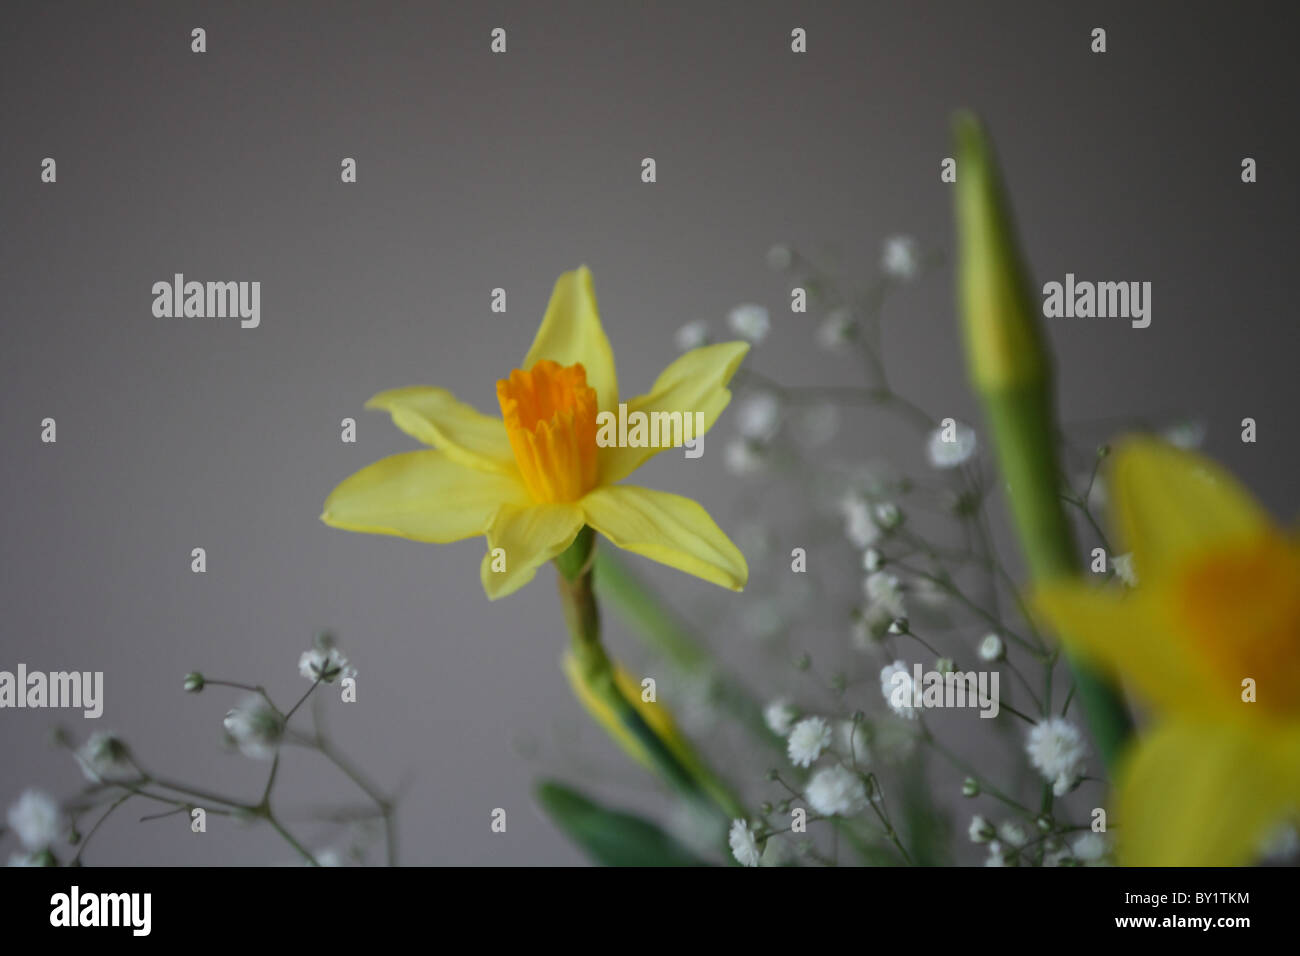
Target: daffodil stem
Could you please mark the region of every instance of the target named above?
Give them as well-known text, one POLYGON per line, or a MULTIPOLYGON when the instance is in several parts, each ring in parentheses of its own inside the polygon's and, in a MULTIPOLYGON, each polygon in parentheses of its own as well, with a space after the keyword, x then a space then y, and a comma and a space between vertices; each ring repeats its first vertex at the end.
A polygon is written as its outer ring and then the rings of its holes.
POLYGON ((785 753, 785 740, 768 728, 763 718, 761 704, 749 688, 733 677, 719 671, 711 654, 690 630, 640 578, 615 554, 597 548, 593 563, 599 597, 609 603, 643 642, 681 671, 695 675, 706 674, 712 678, 718 705, 732 715, 759 741, 781 753, 785 753))
MULTIPOLYGON (((960 177, 955 190, 957 228, 960 251, 958 281, 963 336, 971 378, 985 408, 1013 518, 1031 576, 1035 583, 1078 574, 1078 560, 1073 530, 1064 509, 1054 401, 1053 358, 1038 313, 1038 298, 1019 248, 1013 216, 991 142, 976 117, 963 113, 956 118, 955 129, 960 177)), ((1078 695, 1104 762, 1112 769, 1132 731, 1131 719, 1116 689, 1087 667, 1071 659, 1078 695)))
POLYGON ((730 816, 745 816, 737 802, 718 787, 715 781, 704 781, 680 760, 641 715, 617 685, 615 668, 601 641, 599 608, 595 596, 592 563, 595 536, 586 527, 567 551, 556 559, 558 586, 570 635, 570 648, 585 686, 607 707, 621 726, 637 740, 658 773, 671 785, 694 803, 715 807, 730 816))
MULTIPOLYGON (((1074 535, 1059 495, 1060 473, 1055 448, 1051 395, 1045 383, 984 394, 984 406, 997 440, 1000 465, 1009 493, 1008 497, 1031 576, 1038 582, 1078 574, 1078 563, 1074 535)), ((1118 690, 1089 667, 1066 654, 1075 680, 1075 690, 1105 764, 1112 769, 1134 727, 1118 690)))

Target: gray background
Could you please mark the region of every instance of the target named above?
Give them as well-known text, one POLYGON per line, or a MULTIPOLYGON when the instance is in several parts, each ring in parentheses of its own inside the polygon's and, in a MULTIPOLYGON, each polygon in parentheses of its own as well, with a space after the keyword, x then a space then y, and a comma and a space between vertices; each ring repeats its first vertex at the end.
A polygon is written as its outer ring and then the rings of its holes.
MULTIPOLYGON (((42 737, 55 722, 123 733, 152 767, 251 794, 265 769, 216 746, 229 694, 182 695, 185 671, 262 681, 282 701, 302 691, 294 662, 318 626, 335 627, 361 672, 359 704, 329 708, 339 740, 384 784, 412 775, 401 821, 406 863, 575 863, 581 858, 531 807, 527 789, 542 767, 521 752, 521 735, 564 744, 613 769, 620 760, 583 722, 555 665, 564 638, 548 569, 518 595, 489 605, 477 582, 482 540, 439 547, 333 531, 317 521, 324 495, 352 470, 413 443, 361 403, 382 388, 428 382, 494 411, 494 382, 524 355, 556 275, 583 262, 591 264, 625 395, 641 391, 672 355, 671 331, 750 299, 772 306, 775 331, 751 363, 788 383, 854 383, 853 367, 811 346, 812 319, 783 312, 788 288, 762 264, 771 241, 835 242, 867 272, 885 236, 901 231, 950 249, 950 194, 938 177, 951 109, 965 105, 983 112, 997 137, 1037 276, 1152 281, 1153 325, 1140 331, 1119 320, 1053 321, 1066 419, 1187 411, 1209 423, 1209 447, 1287 518, 1295 501, 1293 245, 1296 210, 1295 54, 1273 8, 1254 4, 752 3, 725 4, 6 3, 0 28, 0 239, 4 272, 0 422, 0 668, 104 670, 107 708, 98 724, 54 712, 0 711, 0 804, 33 782, 67 794, 80 776, 42 737), (198 280, 261 280, 263 324, 152 318, 150 285, 179 271, 198 280), (1260 420, 1260 444, 1242 446, 1237 423, 1247 414, 1260 420), (509 30, 509 54, 488 54, 493 26, 509 30), (341 417, 359 418, 358 444, 338 441, 341 417), (359 183, 339 183, 341 157, 358 158, 359 183), (1108 28, 1110 52, 1090 54, 1089 30, 1108 28), (510 810, 508 835, 489 834, 489 812, 510 810), (509 314, 489 312, 489 290, 508 288, 509 314), (791 27, 808 29, 809 53, 789 53, 791 27), (657 158, 659 183, 639 183, 641 157, 657 158), (1261 182, 1243 186, 1238 164, 1255 156, 1261 182), (57 185, 38 181, 42 157, 58 159, 57 185), (208 29, 208 53, 189 52, 191 27, 208 29), (40 444, 39 421, 57 418, 58 444, 40 444), (188 570, 194 546, 208 549, 208 574, 188 570)), ((894 379, 930 408, 976 421, 955 338, 947 272, 900 295, 887 334, 894 379)), ((140 825, 126 812, 106 826, 87 862, 211 864, 292 860, 272 836, 215 822, 201 838, 175 820, 140 825)), ((727 529, 743 518, 716 440, 700 463, 664 455, 637 479, 699 498, 727 529)), ((346 783, 297 753, 283 769, 287 802, 350 799, 346 783)), ((647 802, 635 771, 615 768, 606 792, 623 803, 647 802)), ((889 454, 867 417, 850 419, 840 441, 889 454)), ((686 601, 714 597, 705 583, 656 574, 686 601)))

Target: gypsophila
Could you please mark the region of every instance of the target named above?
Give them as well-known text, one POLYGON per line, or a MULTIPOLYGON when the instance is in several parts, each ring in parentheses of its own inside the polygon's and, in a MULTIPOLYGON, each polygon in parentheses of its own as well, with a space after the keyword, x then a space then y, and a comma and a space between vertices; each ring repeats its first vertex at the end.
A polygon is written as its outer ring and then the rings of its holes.
POLYGON ((349 666, 347 658, 333 645, 314 647, 300 655, 298 667, 300 674, 308 680, 330 683, 342 677, 347 678, 356 677, 356 669, 349 666))
POLYGON ((91 782, 121 782, 138 778, 140 773, 131 761, 129 750, 124 742, 111 732, 101 731, 93 734, 74 755, 84 774, 91 782))
POLYGON ((740 404, 736 414, 737 429, 743 437, 756 441, 763 442, 768 440, 775 434, 780 422, 780 402, 772 392, 759 392, 747 398, 740 404))
POLYGON ((817 344, 822 348, 829 351, 836 351, 841 349, 851 341, 855 328, 855 323, 851 312, 846 309, 836 309, 829 313, 819 326, 816 335, 817 344))
POLYGON ((912 674, 906 664, 900 659, 883 668, 880 675, 882 693, 891 708, 897 715, 914 720, 918 715, 914 703, 914 682, 912 674))
POLYGON ((873 544, 880 536, 880 531, 874 519, 873 510, 869 501, 857 495, 851 494, 841 499, 839 506, 844 519, 844 534, 855 547, 861 549, 866 548, 873 544))
POLYGON ((888 275, 904 281, 909 281, 919 276, 920 266, 916 240, 905 236, 893 236, 885 241, 881 264, 883 271, 888 275))
POLYGON ((1048 781, 1052 781, 1057 795, 1067 792, 1076 783, 1082 772, 1082 762, 1085 755, 1085 745, 1080 731, 1072 724, 1061 718, 1050 718, 1038 723, 1029 731, 1026 748, 1031 763, 1048 781))
POLYGON ((988 856, 985 861, 985 867, 1004 867, 1008 866, 1007 848, 999 841, 995 840, 988 843, 988 856))
POLYGON ((806 786, 805 797, 810 807, 819 814, 825 816, 848 816, 864 810, 868 804, 866 789, 860 776, 841 765, 835 765, 817 770, 806 786))
POLYGON ((228 712, 223 723, 229 737, 244 755, 256 759, 271 759, 275 754, 284 732, 284 723, 282 717, 267 701, 256 693, 243 699, 238 706, 228 712))
POLYGON ((46 849, 61 837, 65 830, 62 813, 56 801, 45 792, 35 789, 28 789, 21 794, 19 798, 9 809, 7 815, 8 825, 28 851, 37 851, 46 849))
POLYGON ((835 730, 836 734, 836 746, 843 757, 858 765, 869 763, 869 751, 867 745, 867 728, 862 722, 846 719, 837 722, 835 730))
POLYGON ((764 719, 767 726, 774 734, 784 737, 789 736, 797 714, 790 702, 785 698, 780 698, 769 703, 764 709, 764 719))
POLYGON ((896 576, 883 572, 876 572, 868 575, 864 580, 863 587, 867 601, 861 615, 867 629, 872 636, 879 638, 888 633, 899 633, 894 624, 906 620, 906 611, 900 582, 896 576))
POLYGON ((1103 861, 1107 851, 1107 845, 1105 839, 1100 834, 1093 832, 1088 832, 1075 839, 1071 846, 1071 851, 1075 859, 1086 865, 1095 865, 1103 861))
POLYGON ((743 819, 734 819, 731 825, 728 836, 729 845, 734 857, 742 866, 751 867, 758 867, 761 857, 761 850, 753 830, 743 819))
POLYGON ((970 459, 976 450, 977 443, 976 434, 972 428, 960 422, 954 422, 951 439, 947 440, 947 428, 938 428, 931 432, 927 444, 927 457, 932 467, 943 470, 959 467, 970 459))
POLYGON ((755 344, 761 343, 768 333, 770 322, 768 310, 763 306, 751 304, 745 304, 736 307, 730 311, 727 318, 728 326, 739 336, 755 344))
POLYGON ((891 531, 895 529, 902 523, 903 515, 899 507, 891 502, 884 502, 877 505, 873 512, 873 519, 878 527, 884 531, 891 531))
POLYGON ((760 445, 743 438, 736 438, 728 442, 724 451, 724 463, 727 470, 734 475, 741 477, 756 475, 764 471, 767 466, 767 457, 760 445))
POLYGON ((789 759, 796 766, 807 767, 817 760, 825 749, 831 744, 832 732, 826 721, 819 717, 807 717, 795 724, 788 737, 787 746, 789 759))
POLYGON ((979 657, 986 662, 994 662, 1002 660, 1005 655, 1005 644, 1000 636, 990 632, 981 640, 978 650, 979 657))
POLYGON ((1024 846, 1030 837, 1021 825, 1013 821, 1005 821, 998 827, 998 835, 1001 842, 1010 846, 1018 848, 1024 846))
POLYGON ((972 817, 968 830, 970 840, 975 843, 988 843, 995 835, 995 831, 991 824, 983 817, 978 814, 972 817))

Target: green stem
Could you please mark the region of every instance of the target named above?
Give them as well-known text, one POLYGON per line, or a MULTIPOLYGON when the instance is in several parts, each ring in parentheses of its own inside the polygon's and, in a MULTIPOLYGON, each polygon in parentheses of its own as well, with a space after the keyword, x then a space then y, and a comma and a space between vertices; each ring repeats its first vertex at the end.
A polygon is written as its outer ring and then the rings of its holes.
POLYGON ((720 707, 732 715, 760 742, 781 753, 785 753, 785 741, 766 726, 760 701, 743 683, 719 671, 709 651, 701 645, 688 629, 619 557, 597 548, 593 564, 598 594, 614 608, 639 638, 683 673, 710 674, 715 697, 720 707))
POLYGON ((659 774, 686 798, 698 804, 715 806, 729 817, 747 817, 742 807, 713 776, 700 766, 688 766, 649 725, 617 685, 615 668, 601 642, 599 610, 595 595, 592 565, 595 538, 589 528, 584 528, 570 548, 556 559, 558 586, 570 635, 570 648, 584 685, 610 711, 621 726, 635 739, 659 774))
MULTIPOLYGON (((1020 252, 1012 213, 991 144, 979 121, 964 113, 955 122, 960 175, 955 194, 960 257, 958 281, 964 342, 973 385, 983 400, 1014 522, 1031 576, 1036 583, 1078 575, 1075 538, 1062 501, 1051 352, 1039 318, 1037 296, 1020 252)), ((1105 763, 1112 771, 1132 730, 1131 719, 1115 687, 1067 654, 1080 700, 1105 763)))

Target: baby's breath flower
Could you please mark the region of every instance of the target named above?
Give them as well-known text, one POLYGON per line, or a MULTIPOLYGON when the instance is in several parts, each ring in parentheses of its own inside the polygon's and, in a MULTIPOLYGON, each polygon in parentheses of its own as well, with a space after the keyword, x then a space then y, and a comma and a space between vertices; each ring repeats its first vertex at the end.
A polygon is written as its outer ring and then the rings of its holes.
POLYGON ((1195 421, 1183 421, 1175 424, 1164 430, 1163 436, 1169 443, 1186 450, 1193 450, 1199 447, 1205 439, 1206 429, 1204 423, 1195 421))
POLYGON ((729 326, 736 334, 749 341, 759 345, 766 336, 770 326, 769 311, 763 306, 752 304, 743 304, 732 309, 728 315, 727 320, 729 326))
POLYGON ((8 857, 7 866, 20 868, 31 867, 52 867, 57 865, 53 855, 47 850, 30 853, 13 853, 8 857))
POLYGON ((987 867, 1005 867, 1009 865, 1007 848, 999 841, 993 840, 988 845, 989 852, 984 865, 987 867))
POLYGON ((819 814, 825 816, 848 816, 865 809, 867 805, 867 794, 862 777, 841 765, 837 764, 817 770, 806 786, 805 797, 810 807, 819 814))
POLYGON ((1071 845, 1071 850, 1075 859, 1086 865, 1097 865, 1103 862, 1108 849, 1105 838, 1101 834, 1094 832, 1088 832, 1077 837, 1071 845))
POLYGON ((731 825, 728 836, 729 845, 734 857, 742 866, 751 867, 758 867, 762 853, 754 832, 744 819, 734 819, 731 825))
POLYGON ((840 502, 839 507, 844 520, 844 534, 856 548, 866 548, 873 544, 880 536, 880 531, 875 521, 870 501, 856 494, 848 494, 840 502))
POLYGON ((767 705, 763 711, 765 723, 772 732, 783 737, 789 735, 798 714, 787 698, 778 698, 767 705))
POLYGON ((968 830, 970 840, 975 843, 988 843, 995 835, 995 831, 992 825, 981 815, 973 815, 968 830))
POLYGON ((36 851, 45 849, 58 840, 66 830, 61 810, 56 801, 45 792, 35 789, 28 789, 22 793, 18 800, 9 808, 7 815, 8 825, 26 849, 36 851))
POLYGON ((1001 637, 993 632, 984 636, 980 643, 978 650, 979 657, 986 662, 994 662, 1002 660, 1005 656, 1005 644, 1001 637))
POLYGON ((878 639, 887 633, 899 633, 906 629, 897 625, 906 623, 907 616, 900 582, 896 576, 883 572, 876 572, 868 575, 864 580, 863 587, 867 602, 862 612, 862 616, 871 634, 878 639))
POLYGON ((863 586, 864 592, 869 604, 874 607, 879 607, 886 611, 894 618, 906 617, 906 613, 901 584, 896 576, 883 572, 873 572, 864 579, 863 586))
POLYGON ((761 445, 743 438, 735 438, 728 442, 724 450, 724 463, 727 470, 738 477, 746 477, 755 475, 764 471, 768 463, 768 458, 761 445))
POLYGON ((191 672, 186 674, 183 680, 183 689, 189 693, 199 693, 204 689, 206 681, 203 675, 198 672, 191 672))
POLYGON ((817 760, 825 749, 832 743, 832 732, 826 721, 819 717, 807 717, 795 724, 788 736, 787 747, 789 759, 796 766, 807 767, 817 760))
POLYGON ((827 315, 820 324, 816 333, 817 344, 822 348, 829 351, 837 351, 843 348, 852 340, 856 324, 851 312, 847 309, 835 309, 827 315))
POLYGON ((1014 821, 1004 821, 998 829, 998 837, 1004 844, 1018 848, 1024 846, 1029 837, 1024 828, 1014 821))
POLYGON ((316 646, 300 655, 298 667, 300 674, 308 680, 332 683, 341 677, 355 677, 356 673, 355 668, 350 667, 347 659, 333 644, 326 646, 316 646))
POLYGON ((835 730, 836 734, 836 747, 845 759, 859 765, 864 765, 871 761, 867 742, 868 734, 867 726, 860 720, 847 719, 837 722, 835 730))
POLYGON ((885 565, 885 559, 881 552, 875 548, 869 548, 864 552, 863 559, 863 569, 870 574, 880 570, 885 565))
POLYGON ((128 746, 112 732, 100 731, 91 735, 75 755, 84 775, 92 782, 121 782, 138 778, 140 773, 131 760, 128 746))
POLYGON ((875 506, 873 515, 876 525, 883 531, 893 531, 902 523, 903 515, 899 507, 891 502, 883 502, 875 506))
POLYGON ((223 722, 226 732, 244 755, 256 759, 271 759, 275 754, 284 732, 284 723, 280 714, 260 695, 254 694, 245 697, 237 707, 229 711, 223 722))
POLYGON ((914 681, 911 673, 904 661, 898 660, 883 668, 880 675, 882 694, 895 714, 910 719, 915 719, 918 715, 914 703, 914 681))
POLYGON ((882 257, 881 268, 887 275, 905 281, 909 281, 919 276, 920 266, 916 240, 906 236, 892 236, 885 241, 882 257))
POLYGON ((702 347, 708 343, 708 323, 704 320, 695 320, 680 327, 674 334, 674 345, 679 351, 686 352, 702 347))
POLYGON ((1081 733, 1074 725, 1061 718, 1049 718, 1037 723, 1029 732, 1026 748, 1031 763, 1047 780, 1059 783, 1063 780, 1073 783, 1081 774, 1085 747, 1081 733))
POLYGON ((952 431, 951 440, 946 440, 948 429, 938 428, 931 432, 927 444, 927 457, 932 467, 943 470, 959 467, 970 459, 976 450, 977 444, 976 434, 972 428, 960 422, 955 422, 952 431))
POLYGON ((748 439, 760 442, 768 441, 775 433, 780 423, 780 403, 776 395, 770 392, 759 392, 750 396, 740 403, 737 413, 737 428, 741 435, 748 439))

